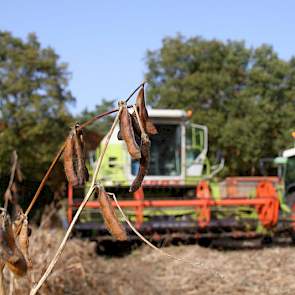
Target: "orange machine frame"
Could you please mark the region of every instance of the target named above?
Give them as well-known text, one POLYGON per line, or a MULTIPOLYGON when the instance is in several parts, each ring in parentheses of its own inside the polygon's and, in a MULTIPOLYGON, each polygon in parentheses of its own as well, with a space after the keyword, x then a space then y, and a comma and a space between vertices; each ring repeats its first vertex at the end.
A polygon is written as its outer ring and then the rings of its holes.
MULTIPOLYGON (((197 186, 195 192, 195 199, 179 200, 146 200, 144 197, 144 192, 142 187, 133 194, 134 198, 133 200, 120 200, 119 205, 123 208, 134 208, 135 216, 135 224, 137 228, 140 228, 144 221, 144 208, 171 207, 195 207, 198 218, 198 226, 201 228, 205 228, 211 222, 211 207, 215 206, 220 207, 249 206, 255 207, 261 224, 266 228, 271 228, 277 225, 279 213, 279 199, 274 184, 278 182, 278 178, 270 177, 231 177, 227 179, 227 197, 217 200, 212 199, 210 187, 208 182, 204 180, 200 181, 197 186), (244 197, 235 197, 236 185, 239 182, 246 182, 248 181, 258 181, 256 188, 256 195, 254 198, 244 197)), ((80 202, 73 201, 73 189, 70 184, 68 187, 68 222, 71 223, 73 216, 73 208, 79 208, 80 202)), ((85 207, 88 208, 100 208, 98 201, 88 201, 85 207)), ((115 201, 111 205, 116 206, 115 201)))

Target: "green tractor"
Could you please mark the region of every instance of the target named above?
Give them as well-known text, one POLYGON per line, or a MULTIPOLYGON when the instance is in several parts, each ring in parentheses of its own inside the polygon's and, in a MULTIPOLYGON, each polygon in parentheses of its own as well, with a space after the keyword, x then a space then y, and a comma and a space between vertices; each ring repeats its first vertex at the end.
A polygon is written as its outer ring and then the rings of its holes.
POLYGON ((295 147, 290 149, 284 150, 281 157, 278 157, 274 159, 274 163, 278 166, 279 170, 279 174, 282 179, 283 179, 284 189, 285 199, 286 197, 287 202, 294 196, 295 190, 295 147))
MULTIPOLYGON (((287 214, 286 222, 290 225, 289 228, 293 241, 295 242, 295 147, 291 148, 283 151, 282 156, 275 158, 274 162, 278 168, 278 173, 282 181, 281 191, 283 196, 283 200, 284 204, 281 206, 284 212, 286 212, 285 217, 287 214)), ((292 134, 294 138, 294 131, 292 134)))

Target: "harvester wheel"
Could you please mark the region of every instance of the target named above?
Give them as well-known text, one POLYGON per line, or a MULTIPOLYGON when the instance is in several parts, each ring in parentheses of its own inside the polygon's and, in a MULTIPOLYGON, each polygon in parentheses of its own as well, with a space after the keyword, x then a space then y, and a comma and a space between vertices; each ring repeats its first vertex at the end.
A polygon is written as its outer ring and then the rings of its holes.
POLYGON ((212 239, 204 237, 201 237, 198 241, 198 245, 201 247, 207 248, 211 246, 212 242, 212 239))
POLYGON ((262 181, 257 185, 256 192, 256 198, 260 198, 265 199, 265 204, 260 205, 256 206, 256 208, 260 222, 266 228, 271 228, 275 226, 277 224, 278 220, 279 202, 275 188, 270 181, 262 181))
POLYGON ((262 238, 261 243, 263 246, 270 246, 273 242, 273 238, 271 236, 267 235, 262 238))

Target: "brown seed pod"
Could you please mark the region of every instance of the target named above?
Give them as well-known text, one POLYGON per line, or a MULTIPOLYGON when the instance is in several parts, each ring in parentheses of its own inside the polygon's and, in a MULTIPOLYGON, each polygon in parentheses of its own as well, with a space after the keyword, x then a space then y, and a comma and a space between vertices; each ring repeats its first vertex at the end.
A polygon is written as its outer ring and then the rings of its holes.
POLYGON ((9 246, 9 243, 6 232, 5 231, 3 228, 0 228, 0 255, 1 261, 6 262, 8 258, 12 255, 13 255, 13 251, 12 250, 9 246))
POLYGON ((6 263, 6 265, 10 271, 12 271, 15 275, 20 276, 24 276, 27 272, 28 267, 26 262, 21 252, 17 249, 16 251, 15 249, 15 254, 8 259, 6 263))
POLYGON ((64 167, 66 175, 68 180, 74 187, 78 185, 79 182, 76 173, 74 165, 74 142, 73 133, 71 132, 67 138, 65 143, 64 154, 63 152, 64 162, 64 167))
POLYGON ((99 190, 97 187, 97 192, 99 196, 98 200, 99 202, 104 222, 108 230, 112 235, 114 237, 118 240, 122 241, 127 240, 127 236, 125 231, 122 225, 119 221, 116 215, 110 199, 102 186, 99 190))
POLYGON ((76 164, 75 170, 77 175, 79 185, 83 185, 89 179, 89 175, 85 162, 86 161, 84 143, 82 131, 78 131, 79 124, 76 124, 75 129, 73 132, 75 156, 76 161, 73 162, 76 164))
POLYGON ((135 139, 134 131, 133 130, 132 126, 131 117, 125 104, 120 115, 120 127, 121 133, 123 138, 126 143, 128 151, 130 155, 133 159, 140 159, 141 156, 140 149, 135 139))
POLYGON ((151 120, 149 118, 146 122, 146 130, 147 134, 151 135, 155 135, 159 133, 158 132, 155 126, 151 120))
POLYGON ((139 117, 142 123, 143 127, 143 128, 148 135, 154 135, 158 133, 158 132, 155 126, 150 119, 147 112, 145 103, 144 94, 144 87, 142 87, 139 92, 136 100, 136 104, 139 115, 139 117))
POLYGON ((119 130, 117 134, 117 139, 121 141, 122 139, 123 141, 122 133, 121 135, 121 130, 119 130))
POLYGON ((137 135, 140 139, 141 135, 141 132, 139 123, 135 112, 134 111, 131 115, 132 126, 133 126, 134 131, 135 135, 137 135))
MULTIPOLYGON (((140 139, 141 133, 138 121, 135 113, 132 113, 131 116, 131 121, 134 133, 135 139, 137 144, 140 145, 140 139)), ((122 134, 120 129, 117 134, 117 139, 119 140, 123 140, 122 134)))
POLYGON ((23 222, 19 236, 19 246, 22 253, 23 254, 28 266, 28 268, 32 268, 32 264, 31 257, 30 259, 28 248, 29 250, 29 234, 28 221, 26 217, 25 218, 23 221, 23 222))
POLYGON ((134 132, 136 142, 138 145, 139 147, 141 144, 141 132, 140 127, 138 121, 138 120, 135 113, 132 113, 131 115, 131 119, 132 125, 134 132))
POLYGON ((27 270, 27 264, 25 259, 23 255, 16 245, 15 239, 10 219, 8 216, 2 218, 2 226, 0 232, 1 255, 2 260, 4 261, 7 266, 12 272, 18 276, 22 276, 26 274, 27 270))
POLYGON ((141 152, 141 156, 139 169, 137 175, 132 183, 132 184, 129 190, 130 192, 134 192, 138 190, 140 187, 144 178, 144 177, 147 173, 149 168, 150 150, 150 141, 148 137, 146 136, 142 136, 141 152))

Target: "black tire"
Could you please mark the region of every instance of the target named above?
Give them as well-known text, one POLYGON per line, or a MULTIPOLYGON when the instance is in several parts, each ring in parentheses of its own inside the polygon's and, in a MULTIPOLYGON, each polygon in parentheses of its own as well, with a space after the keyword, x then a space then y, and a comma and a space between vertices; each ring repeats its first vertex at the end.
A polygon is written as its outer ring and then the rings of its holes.
POLYGON ((264 236, 261 240, 262 247, 263 246, 271 246, 273 242, 273 238, 272 237, 267 235, 268 236, 264 236))
POLYGON ((201 237, 198 241, 198 245, 201 247, 207 248, 211 246, 212 242, 212 239, 203 237, 201 237))

